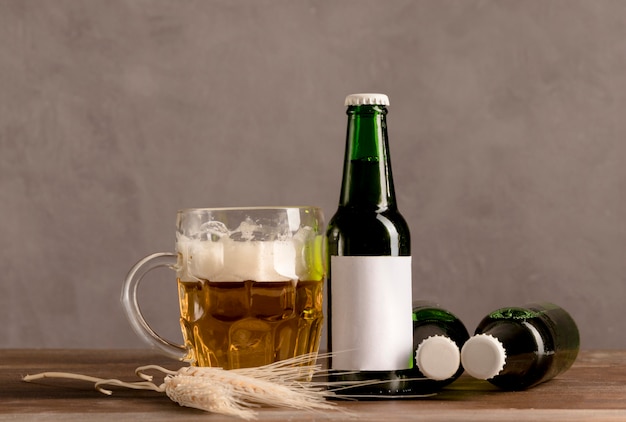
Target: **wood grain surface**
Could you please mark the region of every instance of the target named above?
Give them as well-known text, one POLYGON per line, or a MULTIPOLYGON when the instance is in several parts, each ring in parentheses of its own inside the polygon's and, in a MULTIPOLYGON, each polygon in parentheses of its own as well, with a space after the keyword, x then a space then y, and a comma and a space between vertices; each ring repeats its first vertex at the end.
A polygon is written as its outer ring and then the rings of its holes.
MULTIPOLYGON (((518 392, 500 391, 487 382, 473 379, 465 375, 435 396, 421 399, 365 401, 335 401, 338 407, 349 412, 330 412, 316 413, 268 408, 258 409, 258 421, 328 421, 347 420, 372 421, 448 421, 452 420, 475 421, 502 420, 555 421, 626 421, 626 351, 582 351, 572 369, 552 380, 529 390, 518 392)), ((115 387, 111 396, 104 395, 95 390, 91 383, 71 380, 46 379, 30 383, 21 380, 24 375, 48 371, 65 371, 105 378, 116 378, 135 382, 134 368, 148 364, 157 364, 176 370, 180 364, 149 351, 137 350, 24 350, 0 349, 0 420, 48 420, 79 421, 129 420, 140 421, 233 421, 238 419, 178 406, 163 394, 149 391, 138 391, 115 387)))

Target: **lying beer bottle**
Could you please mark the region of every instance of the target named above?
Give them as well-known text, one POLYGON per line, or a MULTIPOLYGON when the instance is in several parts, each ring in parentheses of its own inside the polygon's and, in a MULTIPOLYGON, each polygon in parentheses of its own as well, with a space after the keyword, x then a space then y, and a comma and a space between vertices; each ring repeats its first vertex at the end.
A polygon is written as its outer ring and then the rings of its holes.
POLYGON ((415 354, 415 361, 414 368, 416 376, 429 379, 416 385, 422 393, 430 393, 439 390, 459 378, 464 371, 460 361, 460 349, 469 338, 469 334, 464 324, 456 315, 432 302, 424 301, 415 301, 413 305, 413 338, 415 354))
POLYGON ((538 303, 519 307, 498 309, 487 316, 479 323, 474 336, 469 339, 462 348, 461 359, 466 372, 476 378, 485 379, 502 389, 509 390, 522 390, 547 381, 570 368, 577 356, 579 348, 579 333, 575 322, 569 314, 559 306, 549 303, 538 303))
POLYGON ((413 351, 412 332, 412 294, 410 240, 409 227, 398 210, 394 189, 389 151, 386 117, 389 100, 385 94, 353 94, 346 97, 348 122, 342 185, 338 209, 330 221, 327 231, 328 279, 328 348, 333 353, 330 361, 331 379, 337 386, 344 382, 353 386, 336 392, 354 397, 383 396, 388 397, 411 394, 410 369, 413 351), (362 381, 373 381, 366 386, 362 381))

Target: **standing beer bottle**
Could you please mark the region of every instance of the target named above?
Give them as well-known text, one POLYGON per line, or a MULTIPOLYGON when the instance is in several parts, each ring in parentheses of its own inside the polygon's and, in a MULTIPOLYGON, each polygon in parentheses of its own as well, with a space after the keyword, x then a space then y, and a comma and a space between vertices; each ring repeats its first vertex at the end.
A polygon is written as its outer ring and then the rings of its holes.
POLYGON ((432 302, 424 301, 415 301, 413 305, 413 338, 415 354, 415 362, 414 369, 417 373, 416 377, 424 377, 429 380, 419 383, 419 392, 430 393, 439 390, 459 378, 463 371, 460 360, 460 349, 469 338, 469 334, 464 324, 456 315, 432 302))
POLYGON ((537 303, 520 307, 499 309, 486 316, 478 325, 474 336, 467 341, 461 350, 461 360, 466 372, 476 378, 485 379, 502 389, 509 390, 522 390, 548 380, 570 368, 577 356, 579 348, 579 333, 575 322, 565 310, 556 305, 548 303, 537 303))
POLYGON ((328 348, 333 354, 330 362, 331 378, 335 386, 345 382, 353 387, 341 390, 337 393, 358 397, 407 395, 412 394, 409 369, 411 365, 413 349, 412 332, 412 299, 410 237, 408 225, 397 209, 388 145, 386 117, 389 100, 385 94, 354 94, 346 97, 348 123, 342 185, 338 209, 330 221, 327 232, 328 276, 328 348), (380 381, 364 386, 356 387, 359 381, 380 381))

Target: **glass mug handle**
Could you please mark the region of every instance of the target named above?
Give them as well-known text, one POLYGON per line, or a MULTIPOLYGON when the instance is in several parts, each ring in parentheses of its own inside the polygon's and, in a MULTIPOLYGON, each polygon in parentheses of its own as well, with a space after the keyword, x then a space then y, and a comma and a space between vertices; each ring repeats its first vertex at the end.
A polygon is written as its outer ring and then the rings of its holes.
POLYGON ((127 276, 123 285, 121 299, 122 304, 132 328, 139 337, 168 356, 182 360, 188 355, 188 351, 184 346, 175 344, 159 336, 149 325, 145 320, 140 310, 137 295, 138 287, 144 276, 152 270, 161 267, 175 268, 178 261, 178 255, 174 253, 155 253, 144 258, 137 263, 130 271, 127 276))

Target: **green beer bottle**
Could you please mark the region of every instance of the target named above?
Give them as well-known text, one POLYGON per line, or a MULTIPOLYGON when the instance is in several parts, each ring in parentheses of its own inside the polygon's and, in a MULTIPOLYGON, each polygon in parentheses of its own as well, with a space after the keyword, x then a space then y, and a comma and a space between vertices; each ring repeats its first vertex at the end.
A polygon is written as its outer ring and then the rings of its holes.
POLYGON ((351 388, 342 389, 337 393, 358 397, 407 395, 412 393, 409 377, 413 351, 412 330, 412 298, 410 236, 408 225, 398 210, 394 189, 388 143, 386 118, 389 101, 385 94, 354 94, 346 97, 348 123, 342 185, 338 209, 330 221, 327 232, 328 276, 328 347, 332 354, 330 364, 331 380, 337 385, 354 383, 351 388), (356 386, 360 382, 379 380, 369 385, 356 386))
POLYGON ((461 320, 451 312, 432 302, 426 301, 415 301, 413 305, 413 339, 416 377, 424 377, 429 379, 419 383, 419 391, 427 394, 439 390, 459 378, 463 371, 460 360, 460 350, 469 337, 469 333, 461 320))
POLYGON ((478 325, 474 335, 464 345, 461 352, 462 365, 467 373, 479 379, 485 379, 504 390, 522 390, 548 380, 570 368, 577 356, 579 349, 579 333, 576 324, 570 315, 559 306, 549 303, 538 303, 517 307, 499 309, 486 316, 478 325))

